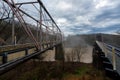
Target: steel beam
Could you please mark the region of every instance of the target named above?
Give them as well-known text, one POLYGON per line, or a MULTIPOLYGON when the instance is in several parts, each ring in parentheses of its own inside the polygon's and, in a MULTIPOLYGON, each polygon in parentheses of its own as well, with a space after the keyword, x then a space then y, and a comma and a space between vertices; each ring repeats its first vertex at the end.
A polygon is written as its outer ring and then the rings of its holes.
POLYGON ((39 3, 43 8, 46 12, 50 18, 54 23, 60 32, 61 32, 60 28, 58 27, 56 23, 47 10, 44 5, 41 1, 42 0, 38 0, 39 3))
POLYGON ((15 3, 15 5, 21 5, 26 4, 30 4, 39 3, 36 1, 34 2, 27 2, 19 3, 15 3))

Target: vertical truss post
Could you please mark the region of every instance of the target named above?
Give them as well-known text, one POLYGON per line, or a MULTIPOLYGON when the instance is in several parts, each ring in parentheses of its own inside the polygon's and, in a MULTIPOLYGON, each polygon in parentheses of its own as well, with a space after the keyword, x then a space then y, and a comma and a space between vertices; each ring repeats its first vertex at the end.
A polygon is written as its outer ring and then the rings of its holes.
POLYGON ((13 11, 12 20, 12 44, 16 45, 15 44, 15 26, 14 17, 14 13, 13 11))
POLYGON ((37 26, 36 30, 37 28, 36 35, 36 39, 39 43, 39 25, 37 21, 37 26))
POLYGON ((42 35, 43 37, 42 30, 42 6, 40 4, 40 46, 42 49, 42 42, 43 44, 42 39, 42 35))
POLYGON ((54 45, 54 33, 55 35, 54 30, 54 26, 52 22, 52 26, 53 34, 52 32, 53 36, 52 41, 52 45, 54 45))

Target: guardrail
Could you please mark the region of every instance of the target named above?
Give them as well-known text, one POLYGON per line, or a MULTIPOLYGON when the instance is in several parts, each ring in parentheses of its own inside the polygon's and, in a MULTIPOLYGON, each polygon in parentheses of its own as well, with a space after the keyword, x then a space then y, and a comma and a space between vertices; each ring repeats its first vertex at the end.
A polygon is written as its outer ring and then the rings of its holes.
POLYGON ((118 48, 114 46, 104 43, 106 47, 109 51, 112 51, 114 49, 115 50, 115 54, 119 56, 120 58, 120 48, 118 48))
MULTIPOLYGON (((33 51, 36 52, 37 50, 38 49, 34 46, 27 46, 29 47, 25 47, 17 49, 16 49, 5 51, 0 52, 0 56, 2 59, 1 58, 1 63, 0 64, 4 64, 8 62, 9 62, 8 59, 8 55, 15 54, 20 54, 18 53, 24 51, 24 56, 28 55, 29 54, 29 50, 32 49, 36 48, 37 49, 33 51)), ((48 42, 50 43, 46 43, 42 44, 41 48, 42 47, 41 49, 43 50, 50 47, 56 45, 54 44, 58 44, 53 42, 52 43, 48 42)), ((16 59, 18 59, 17 56, 16 59)), ((13 47, 15 47, 14 45, 13 47)))
POLYGON ((17 52, 25 51, 23 52, 25 52, 25 56, 28 55, 28 50, 36 47, 34 45, 33 47, 29 47, 17 49, 13 50, 5 51, 1 53, 0 54, 1 58, 2 56, 2 64, 4 64, 8 62, 8 55, 13 54, 19 54, 17 52))
POLYGON ((94 49, 94 55, 97 55, 98 62, 97 63, 98 69, 100 65, 100 69, 101 67, 105 70, 106 74, 107 75, 113 79, 114 80, 120 80, 120 49, 111 45, 97 41, 96 42, 94 49))
POLYGON ((34 52, 30 54, 28 52, 29 49, 35 48, 36 47, 31 47, 27 48, 19 49, 8 51, 5 52, 0 54, 1 57, 2 55, 3 59, 3 63, 4 64, 0 65, 0 75, 10 70, 11 69, 12 69, 17 65, 26 61, 37 56, 37 55, 41 55, 39 54, 46 52, 44 51, 50 50, 57 46, 58 45, 62 43, 56 43, 58 44, 50 45, 50 43, 48 47, 47 45, 47 47, 42 49, 43 50, 38 51, 40 50, 37 50, 34 52), (7 60, 9 60, 7 58, 8 54, 18 54, 14 52, 20 52, 21 51, 25 51, 25 56, 21 57, 22 58, 18 58, 8 62, 7 60))

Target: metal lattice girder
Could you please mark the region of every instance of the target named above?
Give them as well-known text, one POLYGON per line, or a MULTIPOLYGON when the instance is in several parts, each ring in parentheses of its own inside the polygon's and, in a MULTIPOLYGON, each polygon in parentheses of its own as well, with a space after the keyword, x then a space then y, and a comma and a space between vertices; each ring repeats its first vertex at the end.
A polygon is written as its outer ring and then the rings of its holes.
MULTIPOLYGON (((44 42, 50 42, 54 43, 53 42, 57 43, 61 41, 62 40, 62 36, 61 31, 54 20, 49 13, 42 2, 40 1, 42 0, 36 0, 32 2, 30 2, 22 1, 22 3, 18 3, 13 0, 1 0, 0 3, 0 25, 4 24, 2 23, 7 23, 8 25, 12 25, 11 28, 12 28, 11 33, 8 33, 12 35, 12 37, 11 35, 12 41, 10 42, 15 43, 19 43, 23 41, 20 40, 30 40, 24 37, 21 36, 25 36, 21 33, 23 35, 20 35, 19 34, 20 32, 18 33, 17 34, 16 27, 18 27, 18 25, 15 24, 18 23, 19 23, 19 25, 20 30, 21 28, 23 29, 21 30, 20 31, 22 31, 23 30, 25 33, 26 36, 27 34, 32 41, 31 43, 34 43, 38 50, 39 49, 40 51, 41 47, 41 44, 44 42), (19 37, 17 36, 19 35, 19 37)), ((10 38, 9 39, 10 35, 8 38, 2 38, 2 40, 3 40, 7 43, 9 43, 10 38), (7 42, 8 40, 9 42, 7 42)), ((0 32, 1 33, 4 34, 2 37, 6 36, 5 33, 3 33, 3 31, 0 32)), ((1 26, 4 27, 6 26, 1 26)), ((0 29, 2 30, 4 29, 0 29)), ((0 37, 1 39, 1 35, 0 37)))

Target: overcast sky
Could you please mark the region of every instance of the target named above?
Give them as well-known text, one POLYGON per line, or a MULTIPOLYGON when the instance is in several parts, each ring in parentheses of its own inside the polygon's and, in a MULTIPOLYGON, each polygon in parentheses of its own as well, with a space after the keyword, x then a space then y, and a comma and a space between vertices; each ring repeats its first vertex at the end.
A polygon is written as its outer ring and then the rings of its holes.
POLYGON ((65 34, 65 35, 72 34, 76 34, 93 33, 97 33, 101 32, 106 33, 113 33, 120 29, 120 0, 42 0, 48 10, 53 17, 56 21, 59 26, 65 34))
MULTIPOLYGON (((97 33, 114 33, 118 30, 120 30, 120 0, 42 0, 42 1, 52 16, 55 20, 58 25, 64 33, 65 35, 74 34, 80 34, 97 33)), ((19 1, 23 1, 21 0, 16 0, 19 1)), ((33 0, 28 0, 31 1, 35 1, 33 0)))

